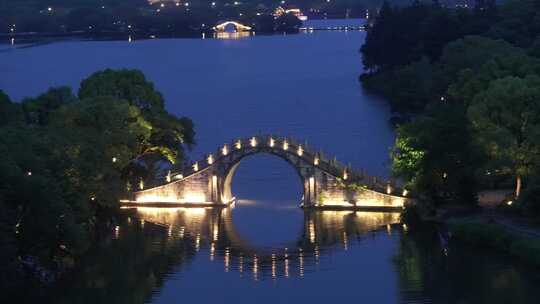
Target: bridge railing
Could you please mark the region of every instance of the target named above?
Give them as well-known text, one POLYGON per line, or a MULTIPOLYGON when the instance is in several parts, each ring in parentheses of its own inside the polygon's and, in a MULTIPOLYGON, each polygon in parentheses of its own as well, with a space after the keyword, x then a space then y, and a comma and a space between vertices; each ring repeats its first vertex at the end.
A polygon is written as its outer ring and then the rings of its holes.
POLYGON ((400 190, 393 180, 388 181, 375 176, 368 175, 364 170, 353 170, 351 165, 346 166, 335 158, 329 158, 320 151, 313 149, 305 142, 301 142, 293 138, 276 136, 267 134, 269 135, 259 135, 246 138, 237 139, 225 144, 217 149, 214 153, 207 154, 205 159, 192 163, 182 171, 173 172, 167 177, 167 181, 170 182, 187 177, 211 166, 220 161, 224 157, 228 157, 230 154, 262 146, 285 150, 289 153, 293 153, 322 170, 347 182, 355 182, 364 185, 370 189, 382 192, 393 192, 400 190))

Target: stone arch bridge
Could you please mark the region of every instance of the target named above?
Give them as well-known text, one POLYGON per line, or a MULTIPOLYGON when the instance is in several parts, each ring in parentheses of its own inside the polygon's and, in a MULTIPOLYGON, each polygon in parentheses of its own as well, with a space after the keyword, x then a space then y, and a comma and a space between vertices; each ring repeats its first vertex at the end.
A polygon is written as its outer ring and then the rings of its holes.
POLYGON ((224 206, 235 201, 231 186, 236 170, 243 159, 257 153, 266 153, 274 155, 284 160, 294 167, 303 185, 302 207, 349 209, 359 208, 380 210, 389 209, 400 209, 406 204, 413 201, 408 196, 407 190, 401 189, 391 182, 367 175, 364 171, 353 171, 350 166, 345 166, 334 160, 326 159, 322 153, 314 151, 306 145, 287 138, 280 138, 269 135, 240 139, 222 146, 214 153, 208 154, 204 160, 195 162, 183 172, 170 172, 163 180, 162 184, 145 190, 143 183, 139 185, 140 190, 134 192, 130 201, 124 204, 155 206, 176 206, 180 205, 203 206, 224 206))
POLYGON ((224 32, 226 31, 228 27, 233 27, 236 32, 251 31, 252 27, 242 24, 236 21, 225 21, 220 23, 213 27, 213 30, 217 32, 224 32))

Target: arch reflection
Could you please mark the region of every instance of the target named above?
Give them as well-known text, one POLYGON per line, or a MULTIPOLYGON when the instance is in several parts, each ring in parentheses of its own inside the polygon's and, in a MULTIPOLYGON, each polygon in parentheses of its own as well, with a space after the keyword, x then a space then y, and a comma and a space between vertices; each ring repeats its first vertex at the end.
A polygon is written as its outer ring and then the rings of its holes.
POLYGON ((362 238, 370 237, 370 232, 386 228, 391 233, 392 225, 400 222, 400 213, 375 212, 305 210, 304 215, 304 224, 293 241, 278 247, 261 247, 255 246, 245 239, 236 231, 234 223, 234 207, 220 209, 206 208, 152 208, 144 207, 136 209, 137 216, 142 220, 154 223, 162 227, 169 237, 169 241, 180 241, 185 243, 183 248, 191 248, 199 254, 208 254, 211 261, 222 263, 224 272, 236 272, 242 276, 251 276, 254 280, 286 278, 293 276, 303 277, 306 273, 316 270, 320 260, 333 251, 347 250, 362 238))

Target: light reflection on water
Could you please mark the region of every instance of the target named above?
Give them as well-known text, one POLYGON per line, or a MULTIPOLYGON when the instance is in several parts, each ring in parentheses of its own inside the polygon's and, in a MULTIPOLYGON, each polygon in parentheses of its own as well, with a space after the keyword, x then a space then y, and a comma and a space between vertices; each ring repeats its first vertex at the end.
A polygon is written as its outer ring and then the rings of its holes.
MULTIPOLYGON (((126 216, 117 228, 111 227, 111 237, 100 241, 81 263, 81 267, 62 284, 54 303, 172 303, 178 302, 221 303, 291 303, 291 299, 311 304, 353 300, 368 303, 534 303, 540 293, 535 287, 540 281, 539 275, 525 266, 489 251, 470 248, 457 244, 451 244, 448 255, 443 255, 435 229, 425 228, 415 231, 411 228, 404 230, 397 213, 383 213, 340 211, 299 211, 302 216, 298 230, 285 234, 288 243, 262 247, 237 224, 244 222, 246 214, 238 212, 244 208, 255 208, 256 204, 222 209, 200 208, 196 209, 176 208, 166 209, 144 208, 124 210, 126 216)), ((258 217, 274 215, 271 208, 258 209, 258 217)), ((252 226, 264 240, 265 228, 252 226)))
POLYGON ((349 211, 302 211, 303 217, 302 229, 295 235, 287 237, 293 237, 288 243, 277 246, 257 246, 247 239, 236 229, 233 216, 236 211, 232 208, 217 209, 205 208, 138 208, 136 212, 136 216, 163 228, 167 233, 169 242, 180 241, 187 242, 185 246, 197 249, 205 248, 205 253, 211 261, 221 261, 223 271, 228 272, 233 270, 242 275, 247 275, 256 280, 263 279, 296 276, 302 277, 306 271, 314 271, 321 254, 338 250, 346 250, 361 238, 366 237, 372 232, 388 225, 399 223, 400 213, 357 212, 349 211))

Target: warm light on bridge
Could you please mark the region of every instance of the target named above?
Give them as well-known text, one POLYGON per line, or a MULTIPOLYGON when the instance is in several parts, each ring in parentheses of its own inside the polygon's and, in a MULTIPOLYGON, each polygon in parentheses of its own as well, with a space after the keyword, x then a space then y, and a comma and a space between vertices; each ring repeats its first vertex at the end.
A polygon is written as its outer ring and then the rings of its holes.
POLYGON ((221 32, 225 31, 226 27, 230 25, 234 26, 234 27, 237 32, 248 31, 252 30, 252 28, 235 21, 226 21, 213 27, 214 30, 217 31, 221 32))
POLYGON ((409 203, 414 203, 414 198, 405 197, 409 194, 407 189, 395 186, 390 180, 383 181, 367 176, 363 173, 357 173, 350 167, 345 167, 334 161, 323 161, 325 166, 321 166, 322 152, 315 152, 297 141, 289 140, 283 137, 261 136, 253 136, 233 141, 224 145, 197 162, 192 163, 192 170, 187 169, 187 176, 169 171, 166 175, 161 177, 161 185, 152 184, 149 189, 145 189, 144 179, 140 180, 138 187, 129 187, 128 191, 134 191, 134 198, 126 203, 159 203, 146 206, 160 206, 164 203, 179 204, 212 205, 227 205, 233 202, 234 198, 231 192, 232 171, 244 157, 254 153, 263 152, 269 152, 281 157, 295 166, 302 178, 304 190, 302 201, 302 207, 317 207, 334 206, 338 209, 371 208, 390 209, 394 210, 409 203), (273 149, 264 150, 252 149, 260 145, 269 146, 273 149), (329 181, 319 183, 321 177, 329 181), (243 150, 243 143, 248 149, 243 150), (231 155, 225 158, 220 155, 231 155), (282 152, 290 149, 290 153, 282 152), (308 172, 303 168, 309 168, 308 172))

